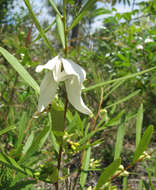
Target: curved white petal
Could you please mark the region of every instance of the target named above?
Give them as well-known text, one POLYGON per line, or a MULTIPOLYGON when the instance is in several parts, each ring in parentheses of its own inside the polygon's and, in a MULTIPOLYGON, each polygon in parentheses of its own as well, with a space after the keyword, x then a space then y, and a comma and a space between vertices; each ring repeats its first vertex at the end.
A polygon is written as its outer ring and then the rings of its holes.
POLYGON ((83 84, 83 82, 86 77, 86 73, 84 69, 77 64, 75 64, 72 60, 66 59, 61 58, 63 65, 65 71, 67 75, 73 75, 77 76, 77 77, 81 84, 82 82, 83 84))
POLYGON ((61 63, 61 61, 57 55, 56 57, 55 57, 47 62, 45 65, 38 65, 36 68, 36 72, 40 72, 44 69, 53 70, 56 65, 61 63))
POLYGON ((43 67, 45 66, 41 65, 39 65, 37 66, 35 71, 37 72, 41 72, 44 68, 43 67))
POLYGON ((76 109, 82 113, 90 115, 92 113, 91 111, 84 103, 81 96, 81 89, 82 87, 78 79, 76 78, 78 77, 74 77, 71 79, 67 79, 65 82, 67 94, 69 102, 76 108, 74 109, 76 109))
POLYGON ((41 83, 40 88, 40 94, 38 106, 38 111, 41 112, 44 110, 53 99, 56 93, 57 87, 57 85, 58 87, 57 82, 54 81, 52 72, 48 72, 45 76, 41 83))
POLYGON ((59 82, 59 76, 61 72, 62 65, 61 61, 57 61, 57 65, 56 63, 53 69, 53 76, 55 81, 58 82, 59 82))

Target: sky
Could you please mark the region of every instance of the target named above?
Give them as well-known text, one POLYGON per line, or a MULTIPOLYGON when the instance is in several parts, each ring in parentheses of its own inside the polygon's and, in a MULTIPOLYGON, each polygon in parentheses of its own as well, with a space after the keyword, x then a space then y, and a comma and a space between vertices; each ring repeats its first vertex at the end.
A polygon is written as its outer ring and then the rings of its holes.
MULTIPOLYGON (((47 8, 44 4, 47 1, 39 0, 30 0, 30 2, 32 6, 36 13, 36 9, 38 13, 38 15, 37 16, 41 23, 42 22, 45 20, 49 20, 49 23, 51 23, 52 17, 49 16, 47 8)), ((23 6, 25 9, 26 7, 23 1, 19 0, 15 0, 14 3, 14 7, 15 7, 12 11, 12 16, 15 13, 20 11, 20 7, 23 6)), ((117 4, 113 7, 117 9, 117 11, 121 13, 131 11, 132 7, 126 6, 121 3, 119 4, 117 4)), ((103 19, 105 16, 104 14, 103 16, 99 16, 95 19, 95 23, 93 25, 93 30, 101 26, 102 26, 103 19)), ((98 8, 102 8, 102 7, 106 8, 111 9, 111 8, 110 4, 102 3, 103 2, 98 2, 97 4, 98 8)), ((136 0, 136 4, 137 3, 143 0, 136 0)), ((54 0, 59 3, 61 1, 59 0, 54 0)), ((137 7, 135 4, 135 8, 137 7)))

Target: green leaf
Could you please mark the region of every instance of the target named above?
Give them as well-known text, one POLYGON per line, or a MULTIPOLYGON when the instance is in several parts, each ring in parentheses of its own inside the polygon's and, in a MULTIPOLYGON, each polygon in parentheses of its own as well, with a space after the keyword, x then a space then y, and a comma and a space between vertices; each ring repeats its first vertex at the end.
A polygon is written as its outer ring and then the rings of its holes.
POLYGON ((61 18, 57 13, 56 18, 56 24, 59 36, 63 47, 65 50, 65 37, 64 26, 61 18))
POLYGON ((148 177, 151 190, 155 190, 154 183, 152 181, 152 177, 150 169, 147 169, 148 177))
POLYGON ((123 182, 122 186, 123 186, 122 190, 127 190, 127 177, 125 177, 123 178, 123 182))
POLYGON ((98 190, 107 182, 108 182, 113 175, 118 169, 121 163, 121 159, 118 159, 114 161, 107 167, 106 167, 100 176, 98 180, 97 187, 96 185, 96 190, 98 190))
POLYGON ((120 156, 122 149, 123 143, 125 132, 125 128, 126 128, 124 124, 121 124, 118 129, 117 134, 117 138, 115 146, 115 150, 114 159, 115 160, 120 158, 120 156))
POLYGON ((132 74, 126 76, 111 80, 104 82, 103 82, 96 84, 82 90, 84 91, 81 92, 85 92, 96 89, 97 88, 99 88, 105 85, 120 81, 125 80, 136 77, 136 76, 141 75, 147 72, 149 72, 155 69, 156 69, 156 67, 152 67, 152 68, 144 70, 144 71, 139 72, 132 74))
POLYGON ((53 0, 49 0, 49 2, 57 14, 61 17, 62 17, 62 16, 58 9, 57 8, 57 7, 54 2, 53 0))
POLYGON ((136 148, 138 146, 141 138, 141 133, 143 118, 143 104, 141 104, 137 114, 136 129, 136 148))
POLYGON ((12 125, 13 126, 10 126, 1 130, 0 131, 0 136, 6 133, 11 130, 16 129, 16 126, 12 125))
POLYGON ((122 111, 118 113, 115 117, 108 121, 107 125, 110 126, 119 125, 121 123, 121 119, 123 116, 124 113, 125 115, 125 110, 120 110, 122 111))
POLYGON ((145 131, 141 139, 139 144, 136 149, 133 159, 133 163, 135 163, 137 160, 143 153, 146 149, 148 145, 149 144, 153 133, 154 128, 151 124, 145 131))
POLYGON ((128 100, 137 95, 140 91, 141 90, 138 90, 125 97, 116 102, 105 107, 105 109, 107 109, 115 105, 121 104, 122 103, 128 100))
POLYGON ((32 131, 25 144, 22 151, 22 154, 26 154, 26 153, 32 144, 33 142, 34 136, 34 132, 32 131))
MULTIPOLYGON (((56 19, 54 19, 52 23, 46 28, 44 29, 44 33, 48 32, 51 28, 56 22, 56 19)), ((31 43, 32 44, 39 40, 41 37, 40 33, 31 43)))
POLYGON ((51 129, 49 126, 45 126, 41 132, 40 130, 40 133, 34 138, 32 143, 31 145, 24 156, 22 157, 21 158, 18 163, 22 163, 22 164, 26 162, 28 162, 28 161, 33 154, 40 150, 40 149, 43 145, 48 137, 51 129))
POLYGON ((108 96, 119 87, 124 83, 124 80, 122 81, 117 82, 112 85, 112 89, 110 89, 106 95, 105 95, 103 99, 105 99, 103 100, 107 99, 108 96))
POLYGON ((15 169, 17 171, 19 171, 24 174, 27 175, 33 176, 32 172, 31 171, 31 170, 24 168, 23 168, 13 159, 5 154, 6 153, 1 152, 0 155, 0 162, 4 164, 10 168, 15 169))
POLYGON ((39 94, 40 88, 38 84, 37 83, 26 70, 13 55, 11 55, 8 51, 1 47, 0 48, 0 52, 5 58, 9 63, 19 74, 24 80, 27 83, 39 94))
POLYGON ((101 15, 107 14, 111 14, 112 12, 113 11, 103 8, 97 8, 99 9, 92 10, 92 11, 89 16, 95 17, 101 15))
POLYGON ((138 190, 142 190, 143 188, 143 181, 144 180, 140 179, 138 187, 138 190))
POLYGON ((23 139, 25 135, 24 132, 27 126, 28 119, 27 114, 27 112, 23 112, 22 117, 20 119, 18 126, 18 138, 17 145, 17 149, 21 146, 22 142, 23 139))
POLYGON ((51 128, 50 137, 55 150, 59 155, 59 145, 56 140, 55 136, 52 129, 52 122, 51 113, 48 113, 49 124, 51 128))
POLYGON ((30 179, 32 180, 27 179, 25 180, 23 180, 18 182, 13 185, 14 186, 9 187, 9 190, 22 190, 22 189, 26 190, 26 186, 30 185, 31 184, 37 184, 37 180, 34 180, 30 179))
POLYGON ((70 31, 73 27, 77 25, 82 18, 86 15, 91 7, 95 4, 97 0, 88 0, 86 4, 85 4, 80 12, 76 17, 70 26, 68 30, 70 31))
POLYGON ((54 134, 58 143, 61 144, 62 144, 62 138, 64 134, 64 109, 63 107, 59 105, 54 102, 52 104, 51 114, 52 116, 52 131, 54 134))
POLYGON ((82 190, 83 190, 85 185, 88 173, 88 171, 87 171, 89 167, 91 152, 91 147, 89 147, 84 153, 82 165, 82 169, 81 167, 82 170, 80 176, 80 186, 82 190))
POLYGON ((24 0, 25 3, 28 9, 32 19, 33 19, 34 22, 36 27, 38 30, 44 42, 51 52, 53 56, 56 56, 56 52, 55 51, 51 45, 50 41, 48 39, 45 34, 45 33, 40 24, 34 13, 30 4, 29 0, 24 0))

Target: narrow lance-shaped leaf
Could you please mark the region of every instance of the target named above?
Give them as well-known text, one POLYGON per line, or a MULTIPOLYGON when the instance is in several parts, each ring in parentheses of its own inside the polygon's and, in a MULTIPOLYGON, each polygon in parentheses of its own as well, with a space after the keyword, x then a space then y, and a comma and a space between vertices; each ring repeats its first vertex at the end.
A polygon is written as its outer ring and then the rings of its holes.
POLYGON ((114 83, 112 86, 112 90, 111 88, 105 96, 104 96, 103 100, 104 100, 114 91, 123 84, 124 80, 122 81, 118 81, 120 82, 114 83))
POLYGON ((52 131, 56 138, 58 144, 62 144, 62 138, 64 134, 64 108, 60 106, 54 102, 52 104, 51 114, 52 122, 52 131))
POLYGON ((122 186, 123 186, 122 190, 127 190, 127 185, 128 187, 127 182, 127 177, 126 175, 123 179, 123 183, 122 186))
POLYGON ((51 44, 45 34, 45 33, 40 24, 34 13, 30 4, 29 0, 24 0, 25 3, 28 9, 32 19, 33 19, 34 23, 35 23, 36 27, 38 30, 44 42, 51 52, 53 56, 56 56, 56 52, 55 51, 51 45, 51 44))
POLYGON ((125 132, 125 128, 126 128, 124 124, 121 124, 118 129, 117 136, 116 144, 115 147, 115 151, 114 160, 115 160, 120 158, 120 156, 122 149, 124 136, 125 132))
POLYGON ((57 8, 57 7, 53 0, 49 0, 49 2, 57 14, 61 17, 62 17, 62 16, 58 9, 57 8))
POLYGON ((5 58, 8 62, 19 74, 24 80, 26 82, 39 94, 39 89, 40 89, 38 84, 37 83, 26 70, 13 55, 11 55, 8 51, 1 47, 0 48, 0 52, 5 58))
POLYGON ((105 109, 107 109, 111 107, 122 103, 128 100, 137 95, 140 91, 141 90, 138 90, 131 93, 131 94, 127 96, 112 104, 105 107, 105 109))
POLYGON ((139 144, 136 149, 133 159, 133 163, 135 163, 137 160, 143 153, 146 149, 148 145, 150 142, 153 132, 154 127, 151 125, 145 130, 145 131, 141 139, 139 144))
POLYGON ((59 154, 59 145, 57 141, 56 142, 56 138, 52 129, 52 122, 51 113, 48 113, 49 124, 51 129, 50 136, 52 143, 56 152, 59 154))
POLYGON ((132 74, 126 76, 111 80, 103 82, 101 82, 97 84, 96 84, 82 90, 84 91, 81 92, 85 92, 96 89, 97 88, 99 88, 105 85, 120 81, 125 80, 136 77, 137 76, 138 76, 151 71, 156 69, 156 65, 155 67, 153 67, 149 69, 147 69, 143 71, 132 74))
POLYGON ((136 148, 138 146, 141 138, 141 133, 143 118, 143 105, 142 103, 139 109, 137 114, 136 129, 136 148))
POLYGON ((122 160, 118 159, 114 161, 107 167, 106 167, 100 176, 98 180, 97 187, 96 185, 96 190, 100 190, 101 187, 107 182, 108 182, 113 175, 118 169, 121 163, 121 161, 122 160))
POLYGON ((76 17, 70 26, 68 30, 70 30, 79 23, 80 20, 87 14, 89 10, 94 4, 97 0, 88 0, 86 4, 84 6, 80 12, 76 17))
POLYGON ((61 18, 57 13, 56 18, 56 23, 59 36, 63 47, 65 50, 65 39, 64 26, 61 18))
POLYGON ((82 170, 80 176, 80 186, 82 190, 83 190, 85 185, 88 173, 87 171, 89 167, 90 159, 91 151, 91 147, 89 147, 84 153, 83 161, 82 166, 82 170))
POLYGON ((4 164, 10 168, 17 170, 15 171, 20 171, 20 172, 25 174, 28 175, 33 176, 32 171, 28 169, 24 168, 23 168, 13 159, 4 153, 2 151, 0 154, 0 162, 4 164))
POLYGON ((28 161, 32 155, 36 152, 42 147, 49 135, 50 131, 51 130, 49 126, 45 126, 41 132, 40 130, 40 133, 34 138, 32 143, 30 147, 27 151, 23 157, 21 157, 18 163, 24 164, 24 163, 28 162, 28 161))
POLYGON ((24 132, 26 128, 28 121, 29 117, 28 119, 28 114, 25 112, 24 111, 19 121, 18 130, 18 136, 17 145, 17 149, 20 148, 21 144, 22 145, 23 138, 25 137, 25 133, 24 132))
MULTIPOLYGON (((52 23, 46 28, 44 29, 44 33, 47 33, 56 22, 56 19, 54 19, 52 23)), ((32 44, 39 40, 41 37, 40 33, 31 43, 32 44)))
POLYGON ((12 125, 13 126, 10 126, 1 130, 0 131, 0 136, 6 133, 11 130, 16 129, 16 126, 12 125))

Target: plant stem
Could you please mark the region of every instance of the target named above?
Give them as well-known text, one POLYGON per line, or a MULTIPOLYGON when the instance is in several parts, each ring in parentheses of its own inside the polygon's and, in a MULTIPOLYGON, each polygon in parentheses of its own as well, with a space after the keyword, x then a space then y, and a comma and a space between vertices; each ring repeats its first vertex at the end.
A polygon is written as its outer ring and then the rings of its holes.
MULTIPOLYGON (((57 164, 58 173, 58 175, 61 167, 62 154, 63 150, 63 138, 62 140, 62 144, 60 144, 60 146, 58 158, 58 166, 57 164)), ((68 104, 68 99, 66 94, 66 99, 64 111, 64 132, 65 130, 66 120, 66 116, 68 104)), ((59 180, 57 180, 57 182, 55 184, 55 189, 58 190, 59 190, 59 180)))
MULTIPOLYGON (((96 115, 91 122, 90 126, 91 124, 91 131, 94 131, 95 129, 96 124, 98 117, 99 117, 102 104, 103 100, 103 89, 101 89, 101 95, 98 107, 98 110, 96 115)), ((85 150, 84 150, 81 155, 81 157, 80 166, 78 170, 74 181, 73 190, 75 190, 79 176, 81 173, 81 169, 83 161, 84 154, 85 150)), ((90 142, 90 139, 88 139, 88 142, 90 142)))

